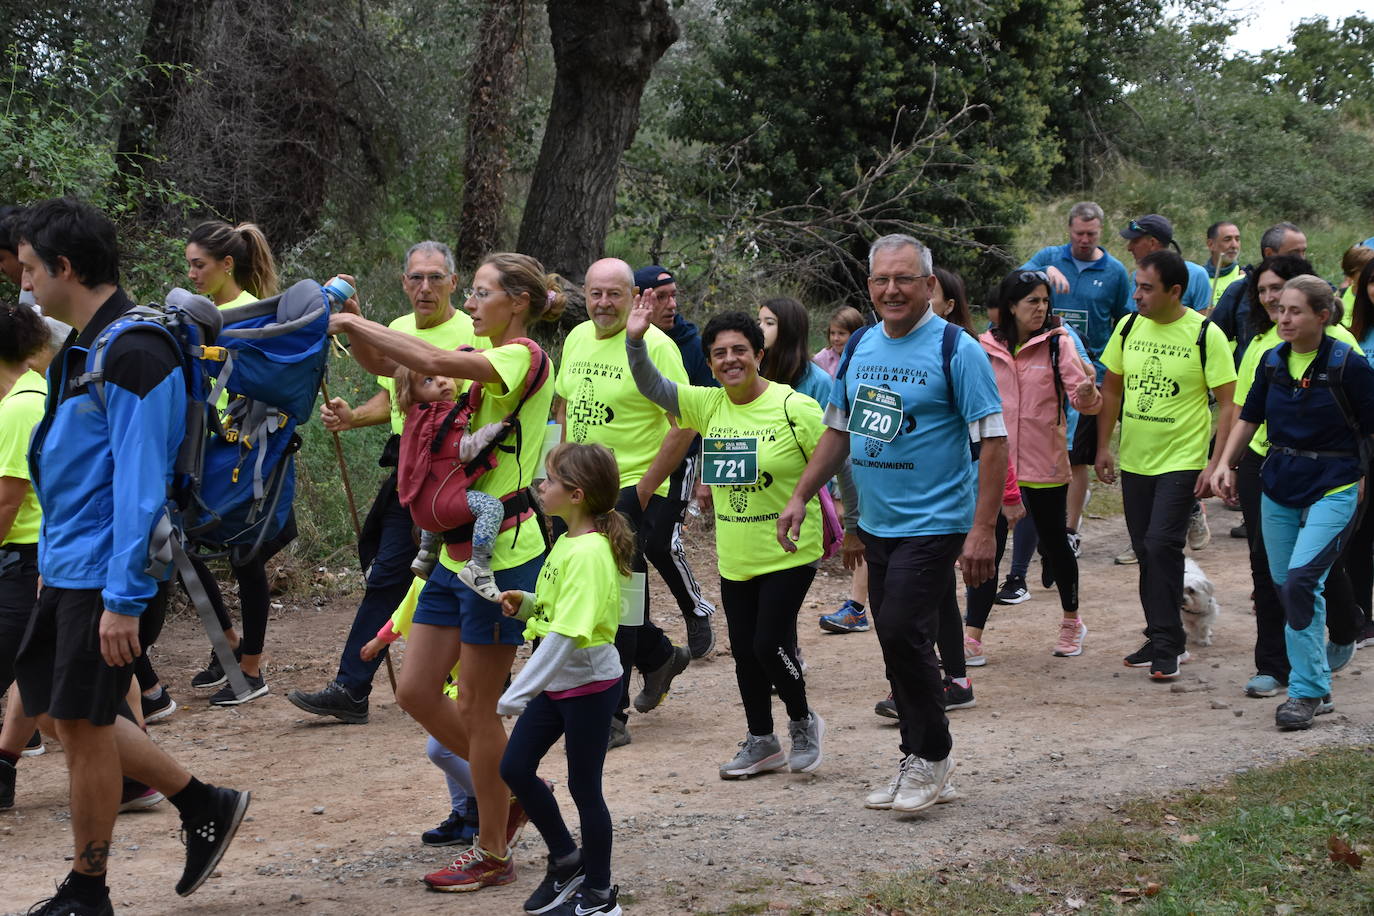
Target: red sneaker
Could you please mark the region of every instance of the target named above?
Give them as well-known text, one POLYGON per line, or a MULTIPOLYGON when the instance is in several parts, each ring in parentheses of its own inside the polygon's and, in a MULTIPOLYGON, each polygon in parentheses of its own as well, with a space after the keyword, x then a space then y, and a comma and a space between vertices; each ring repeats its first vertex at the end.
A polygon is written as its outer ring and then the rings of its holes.
POLYGON ((490 886, 499 886, 512 883, 517 879, 511 854, 502 860, 475 845, 458 857, 450 866, 425 876, 422 881, 432 890, 446 892, 459 892, 474 891, 490 886))

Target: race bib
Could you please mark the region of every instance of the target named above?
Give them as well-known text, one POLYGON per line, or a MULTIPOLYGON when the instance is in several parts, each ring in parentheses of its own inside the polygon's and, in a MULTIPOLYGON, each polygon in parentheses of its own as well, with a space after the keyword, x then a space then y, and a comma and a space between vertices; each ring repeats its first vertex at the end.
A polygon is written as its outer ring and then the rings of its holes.
POLYGON ((754 485, 758 479, 758 441, 756 437, 737 438, 703 438, 703 460, 702 483, 714 486, 727 486, 754 485))
POLYGON ((903 416, 903 404, 901 395, 891 390, 860 384, 851 409, 847 428, 848 432, 885 442, 891 442, 900 430, 903 416))

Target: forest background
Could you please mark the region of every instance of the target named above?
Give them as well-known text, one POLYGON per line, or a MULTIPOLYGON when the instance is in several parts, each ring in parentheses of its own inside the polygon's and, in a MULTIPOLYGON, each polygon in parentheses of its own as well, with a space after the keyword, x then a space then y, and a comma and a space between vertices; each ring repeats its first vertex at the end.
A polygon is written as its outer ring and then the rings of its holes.
MULTIPOLYGON (((1103 243, 1123 257, 1116 225, 1148 211, 1170 216, 1186 256, 1203 262, 1205 227, 1223 217, 1242 226, 1244 262, 1257 259, 1259 232, 1281 218, 1303 225, 1317 269, 1336 281, 1343 250, 1374 233, 1374 19, 1307 19, 1257 55, 1227 50, 1236 23, 1218 0, 821 0, 351 0, 114 0, 101 4, 38 0, 0 7, 6 47, 0 126, 0 203, 22 203, 72 193, 103 207, 120 223, 126 285, 137 299, 157 299, 184 280, 185 233, 204 217, 260 223, 277 251, 284 279, 355 274, 370 315, 386 321, 408 308, 399 280, 405 248, 426 237, 453 245, 463 284, 484 252, 511 248, 531 254, 572 282, 601 254, 668 266, 678 278, 681 310, 694 321, 780 293, 808 304, 818 348, 829 311, 840 304, 865 305, 863 253, 875 234, 906 230, 931 244, 939 262, 963 273, 975 304, 1003 272, 1043 245, 1063 243, 1067 205, 1095 198, 1109 214, 1103 243)), ((304 426, 297 557, 309 563, 343 555, 353 538, 332 445, 317 422, 304 426)), ((365 503, 377 485, 382 427, 342 436, 354 490, 365 503)), ((375 382, 344 357, 331 364, 331 392, 357 403, 375 392, 375 382)), ((561 330, 584 316, 575 303, 561 330)))

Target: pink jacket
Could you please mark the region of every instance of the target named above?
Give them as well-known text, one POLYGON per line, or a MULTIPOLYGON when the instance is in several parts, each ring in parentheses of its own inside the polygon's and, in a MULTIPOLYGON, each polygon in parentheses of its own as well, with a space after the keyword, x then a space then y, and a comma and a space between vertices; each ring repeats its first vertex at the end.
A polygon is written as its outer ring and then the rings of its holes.
POLYGON ((1089 399, 1080 399, 1077 390, 1080 384, 1090 379, 1067 331, 1054 327, 1027 340, 1015 356, 988 330, 978 339, 989 355, 1003 403, 1003 417, 1007 428, 1009 455, 1022 482, 1066 484, 1070 479, 1065 420, 1058 401, 1050 357, 1050 346, 1059 346, 1059 367, 1063 390, 1076 410, 1083 414, 1096 414, 1101 406, 1101 394, 1095 389, 1089 399))

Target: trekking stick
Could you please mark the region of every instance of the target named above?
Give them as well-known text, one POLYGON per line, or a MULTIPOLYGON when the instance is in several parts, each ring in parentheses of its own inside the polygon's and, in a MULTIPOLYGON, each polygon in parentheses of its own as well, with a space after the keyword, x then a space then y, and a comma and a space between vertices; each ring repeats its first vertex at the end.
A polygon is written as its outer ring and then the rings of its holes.
MULTIPOLYGON (((361 525, 359 519, 354 496, 342 449, 340 434, 333 430, 332 435, 336 456, 339 466, 349 508, 356 539, 361 539, 361 525)), ((384 657, 391 687, 395 696, 397 684, 392 660, 388 651, 384 657)), ((321 391, 327 403, 331 399, 326 380, 321 378, 321 391)))

